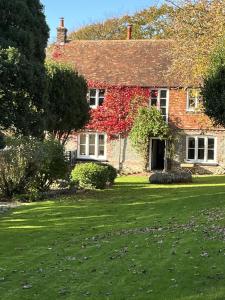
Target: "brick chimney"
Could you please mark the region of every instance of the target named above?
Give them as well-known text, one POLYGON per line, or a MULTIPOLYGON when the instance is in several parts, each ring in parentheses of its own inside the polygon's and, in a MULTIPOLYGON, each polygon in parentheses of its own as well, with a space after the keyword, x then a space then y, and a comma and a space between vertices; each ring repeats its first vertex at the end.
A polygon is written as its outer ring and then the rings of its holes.
POLYGON ((132 26, 133 25, 129 24, 127 26, 127 40, 131 40, 132 38, 132 26))
POLYGON ((67 41, 67 30, 64 25, 64 18, 62 18, 64 17, 60 18, 60 23, 58 28, 57 29, 57 44, 62 45, 64 45, 67 41))

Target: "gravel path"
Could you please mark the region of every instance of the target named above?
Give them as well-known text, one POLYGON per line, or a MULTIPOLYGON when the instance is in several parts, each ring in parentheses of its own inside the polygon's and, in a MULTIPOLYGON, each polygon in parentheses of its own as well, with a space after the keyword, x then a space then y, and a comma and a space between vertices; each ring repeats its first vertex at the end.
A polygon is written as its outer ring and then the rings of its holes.
POLYGON ((0 215, 8 211, 9 209, 14 208, 18 206, 18 204, 14 202, 15 203, 4 202, 0 202, 0 215))

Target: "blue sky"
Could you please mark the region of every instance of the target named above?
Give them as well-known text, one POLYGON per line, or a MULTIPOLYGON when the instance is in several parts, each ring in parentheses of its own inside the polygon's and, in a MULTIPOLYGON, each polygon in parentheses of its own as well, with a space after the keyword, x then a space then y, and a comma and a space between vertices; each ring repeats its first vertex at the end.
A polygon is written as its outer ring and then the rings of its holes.
POLYGON ((41 0, 41 1, 45 7, 45 12, 47 19, 48 24, 51 30, 51 36, 50 41, 54 40, 56 33, 56 28, 58 25, 60 16, 65 18, 65 25, 68 29, 70 31, 86 24, 105 19, 113 16, 117 16, 122 15, 128 13, 132 13, 136 11, 150 6, 159 4, 162 1, 158 0, 41 0))

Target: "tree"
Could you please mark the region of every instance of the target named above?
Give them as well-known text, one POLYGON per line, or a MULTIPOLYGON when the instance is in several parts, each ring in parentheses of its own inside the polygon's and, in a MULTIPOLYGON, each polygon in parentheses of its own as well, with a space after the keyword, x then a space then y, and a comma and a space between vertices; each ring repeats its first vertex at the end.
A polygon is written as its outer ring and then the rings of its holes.
POLYGON ((173 60, 169 76, 173 75, 186 85, 199 85, 202 79, 207 73, 212 54, 217 50, 224 38, 225 26, 225 17, 224 13, 225 9, 225 0, 198 0, 194 1, 190 0, 176 0, 174 1, 167 1, 173 4, 174 9, 171 16, 170 34, 174 41, 171 53, 173 60))
POLYGON ((211 118, 212 118, 215 124, 225 127, 225 47, 224 47, 214 54, 212 61, 210 65, 210 70, 204 80, 204 83, 202 91, 204 101, 205 113, 211 118))
POLYGON ((56 138, 64 144, 66 141, 70 133, 74 130, 76 131, 82 128, 88 120, 89 116, 89 109, 86 97, 87 95, 87 84, 84 78, 76 72, 73 68, 68 65, 56 62, 48 62, 46 66, 48 86, 49 103, 46 116, 47 120, 47 130, 56 138))
POLYGON ((44 116, 43 112, 46 104, 46 97, 45 93, 46 85, 44 64, 45 54, 45 49, 47 44, 49 28, 47 26, 43 12, 43 7, 38 0, 0 0, 0 7, 1 14, 0 25, 0 72, 1 76, 0 89, 0 129, 5 130, 9 129, 17 134, 41 136, 44 129, 44 116))
POLYGON ((70 34, 69 38, 73 40, 75 39, 82 40, 103 40, 122 39, 122 40, 126 37, 127 27, 129 23, 133 25, 133 39, 166 38, 168 35, 167 29, 170 12, 174 9, 166 5, 159 6, 161 7, 152 6, 139 12, 138 12, 131 16, 127 15, 119 17, 110 18, 103 22, 99 22, 92 24, 84 26, 75 31, 70 34))

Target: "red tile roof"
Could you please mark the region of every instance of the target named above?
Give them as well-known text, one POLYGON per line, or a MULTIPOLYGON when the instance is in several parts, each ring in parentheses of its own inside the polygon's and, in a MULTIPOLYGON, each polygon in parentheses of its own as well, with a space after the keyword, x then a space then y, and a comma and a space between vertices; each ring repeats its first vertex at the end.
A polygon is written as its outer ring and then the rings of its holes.
POLYGON ((139 86, 148 87, 175 87, 180 85, 174 80, 165 76, 171 63, 170 52, 171 44, 171 40, 102 40, 96 41, 76 40, 68 43, 63 46, 54 46, 59 48, 60 54, 59 59, 73 64, 79 73, 83 75, 87 80, 111 84, 112 85, 139 86))

